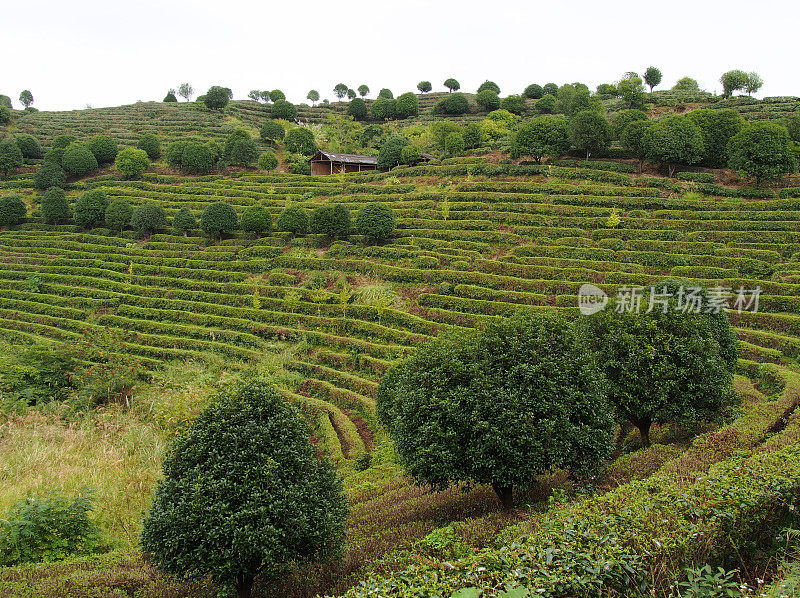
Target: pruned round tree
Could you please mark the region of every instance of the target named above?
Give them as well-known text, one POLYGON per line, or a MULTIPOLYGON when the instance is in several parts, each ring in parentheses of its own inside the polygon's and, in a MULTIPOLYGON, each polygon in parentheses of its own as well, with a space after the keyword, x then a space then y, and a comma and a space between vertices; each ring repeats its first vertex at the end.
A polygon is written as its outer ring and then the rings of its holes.
POLYGON ((644 71, 643 78, 645 84, 650 88, 650 92, 652 93, 653 88, 657 86, 661 83, 662 79, 662 73, 657 67, 651 66, 644 71))
POLYGON ((357 89, 358 93, 362 98, 365 97, 370 94, 370 88, 365 84, 361 84, 363 85, 359 85, 357 89))
POLYGON ((765 181, 775 181, 783 179, 786 175, 797 171, 797 160, 792 150, 792 142, 786 128, 778 124, 765 122, 750 123, 730 139, 727 148, 729 167, 741 175, 754 178, 759 186, 765 181))
POLYGON ((116 143, 109 135, 98 135, 90 138, 87 142, 87 146, 95 157, 99 165, 104 165, 113 163, 118 153, 118 148, 116 143))
POLYGON ((475 99, 477 105, 487 111, 495 110, 500 108, 500 99, 497 93, 491 89, 485 89, 478 92, 475 99))
POLYGON ((48 224, 64 224, 69 218, 69 206, 65 192, 61 187, 51 187, 45 191, 42 195, 40 203, 40 209, 44 222, 48 224))
POLYGON ((492 90, 495 94, 500 95, 500 87, 494 82, 489 80, 485 80, 477 89, 477 94, 485 90, 492 90))
POLYGON ((137 144, 137 148, 145 151, 150 160, 158 160, 161 156, 161 143, 158 137, 152 133, 145 133, 139 140, 137 144))
POLYGON ((601 156, 606 153, 610 145, 612 137, 611 127, 605 116, 593 110, 587 110, 578 113, 570 120, 570 133, 573 144, 576 148, 585 151, 587 161, 591 155, 601 156))
POLYGON ((466 146, 465 145, 463 134, 459 132, 452 132, 447 135, 445 139, 445 152, 450 157, 455 157, 463 155, 466 146))
POLYGON ((7 175, 23 164, 23 154, 16 142, 12 139, 7 139, 0 141, 0 173, 7 175))
POLYGON ((709 167, 720 168, 727 166, 728 160, 727 147, 729 140, 745 127, 746 122, 742 116, 734 110, 728 109, 698 109, 690 112, 687 117, 699 127, 703 136, 704 146, 704 154, 701 164, 709 167))
POLYGON ((223 156, 224 162, 230 165, 248 166, 257 160, 259 153, 258 145, 248 132, 241 130, 236 130, 227 137, 223 150, 223 156))
POLYGON ((230 99, 229 91, 228 88, 217 86, 211 86, 203 97, 203 100, 207 108, 214 110, 221 110, 226 107, 230 99))
POLYGON ((647 156, 647 147, 645 144, 646 132, 653 123, 653 121, 645 120, 635 120, 627 125, 621 134, 620 139, 622 147, 629 155, 638 159, 641 171, 642 165, 647 156))
POLYGON ((276 144, 284 139, 286 132, 284 128, 280 123, 273 120, 267 120, 260 130, 260 135, 263 140, 276 144))
POLYGON ((256 578, 271 584, 286 575, 295 563, 327 560, 340 554, 343 544, 348 506, 342 483, 329 460, 317 458, 309 437, 309 432, 297 409, 286 401, 267 380, 252 380, 220 394, 197 418, 186 433, 175 441, 164 463, 164 478, 156 490, 154 503, 143 525, 142 546, 149 559, 161 570, 183 577, 203 579, 206 575, 223 588, 235 587, 239 598, 249 598, 256 578))
POLYGON ((275 226, 276 230, 282 232, 289 232, 295 235, 305 234, 309 229, 309 216, 307 211, 300 206, 289 206, 282 211, 277 220, 275 226))
POLYGON ((98 164, 97 159, 86 144, 77 142, 73 142, 65 149, 62 161, 64 170, 79 177, 84 175, 98 168, 98 164))
POLYGON ((388 238, 396 227, 396 220, 394 212, 387 204, 377 202, 367 204, 360 208, 357 214, 355 224, 355 229, 357 233, 363 235, 370 240, 382 241, 388 238))
POLYGON ((636 121, 647 121, 648 119, 647 115, 644 111, 636 109, 623 109, 614 113, 611 119, 611 123, 613 138, 617 140, 620 140, 623 133, 627 127, 627 126, 636 121))
POLYGON ((258 159, 258 164, 259 168, 268 172, 276 169, 279 165, 279 161, 275 152, 271 151, 266 151, 261 154, 258 159))
POLYGON ((447 78, 443 84, 451 93, 460 89, 460 83, 456 79, 452 78, 447 78))
POLYGON ((66 187, 66 174, 59 164, 51 162, 46 162, 34 173, 34 186, 40 190, 45 190, 51 187, 66 187))
POLYGON ((96 189, 82 194, 75 203, 74 208, 74 219, 76 224, 83 228, 90 228, 102 225, 105 221, 105 213, 109 203, 106 193, 102 190, 96 189))
POLYGON ((354 98, 349 102, 347 112, 348 115, 351 116, 356 120, 363 120, 367 118, 368 114, 368 110, 366 102, 361 98, 354 98))
POLYGON ((268 95, 272 102, 276 102, 277 101, 286 99, 285 93, 278 89, 274 89, 269 91, 268 95))
POLYGON ((147 154, 144 150, 135 148, 125 148, 115 157, 115 168, 127 179, 135 179, 142 175, 150 166, 150 162, 147 154))
POLYGON ((647 160, 666 166, 670 177, 674 176, 675 171, 678 165, 690 165, 698 163, 702 160, 705 150, 705 146, 701 130, 692 120, 685 116, 676 115, 662 118, 652 123, 645 131, 643 141, 647 160))
POLYGON ((121 199, 116 199, 111 202, 106 209, 105 214, 105 223, 108 228, 113 231, 119 233, 130 225, 134 210, 132 206, 127 200, 121 199))
POLYGON ((515 158, 530 156, 537 162, 541 162, 543 157, 558 157, 566 153, 570 147, 570 133, 567 121, 563 116, 539 116, 528 121, 517 133, 512 144, 511 156, 515 158))
POLYGON ((322 234, 331 237, 342 237, 346 236, 350 233, 351 225, 351 215, 349 209, 343 204, 337 203, 319 206, 313 210, 310 220, 310 229, 313 234, 322 234))
POLYGON ((400 164, 415 165, 422 159, 422 153, 419 147, 412 144, 410 144, 403 147, 402 148, 400 156, 400 164))
POLYGON ((419 111, 419 104, 417 96, 410 92, 405 92, 396 98, 395 108, 396 118, 401 119, 409 118, 418 115, 419 111))
POLYGON ((307 156, 311 156, 315 154, 318 149, 313 132, 308 127, 296 127, 287 132, 284 142, 287 151, 307 156))
POLYGON ((0 197, 0 227, 11 226, 19 224, 25 219, 27 212, 27 207, 25 203, 19 195, 11 195, 0 197))
POLYGON ((397 135, 391 137, 381 146, 377 160, 377 168, 380 170, 388 170, 400 164, 403 148, 411 143, 407 138, 397 135))
POLYGON ((523 94, 526 98, 533 99, 538 99, 544 96, 544 90, 542 86, 537 84, 530 84, 524 90, 523 94))
POLYGON ((523 115, 526 108, 525 101, 523 96, 514 94, 503 98, 501 102, 501 108, 517 115, 523 115))
POLYGON ((232 206, 226 202, 218 201, 210 204, 203 210, 201 217, 201 228, 206 234, 215 239, 220 239, 223 235, 232 233, 239 227, 238 218, 236 212, 232 206))
POLYGON ((735 400, 731 385, 738 355, 737 341, 724 310, 717 313, 705 312, 709 293, 693 284, 670 280, 655 284, 642 291, 642 306, 637 313, 630 301, 612 300, 604 310, 583 318, 579 326, 608 382, 608 398, 620 421, 629 421, 638 428, 644 445, 649 445, 651 424, 670 422, 693 422, 700 419, 712 419, 735 400), (692 298, 692 305, 700 305, 699 310, 682 308, 690 296, 702 297, 697 304, 692 298))
POLYGON ((395 98, 393 93, 390 89, 386 88, 382 88, 379 92, 378 94, 378 98, 391 99, 395 98))
POLYGON ((243 211, 240 222, 241 229, 247 232, 259 236, 270 231, 273 223, 272 218, 268 210, 263 206, 258 205, 249 206, 243 211))
POLYGON ((442 98, 434 105, 433 112, 437 114, 457 115, 469 112, 470 106, 467 97, 461 93, 453 93, 442 98))
POLYGON ((604 379, 578 335, 567 322, 556 316, 519 315, 493 323, 481 332, 449 332, 418 348, 413 355, 390 370, 381 380, 376 397, 377 413, 393 440, 402 464, 416 481, 440 490, 459 482, 491 484, 505 508, 513 506, 513 488, 533 486, 537 476, 565 467, 581 473, 592 471, 610 450, 613 420, 605 398, 604 379))
POLYGON ((183 207, 174 215, 172 225, 175 230, 185 235, 190 231, 195 229, 199 226, 197 220, 189 208, 183 207))
POLYGON ((27 134, 23 134, 15 136, 15 141, 22 152, 23 158, 30 159, 39 159, 43 157, 43 152, 41 144, 34 136, 27 134))
POLYGON ((292 121, 296 118, 297 111, 296 107, 290 102, 284 99, 274 100, 272 107, 271 112, 273 118, 286 120, 288 121, 292 121))
POLYGON ((427 93, 431 91, 432 89, 432 85, 430 81, 420 81, 417 85, 417 89, 422 93, 427 93))
POLYGON ((154 202, 147 202, 136 207, 131 218, 131 227, 136 230, 141 239, 154 233, 167 228, 168 224, 168 220, 166 212, 162 206, 154 202))
POLYGON ((371 118, 375 120, 390 120, 395 118, 396 114, 396 102, 394 99, 382 97, 378 97, 372 104, 370 108, 371 118))

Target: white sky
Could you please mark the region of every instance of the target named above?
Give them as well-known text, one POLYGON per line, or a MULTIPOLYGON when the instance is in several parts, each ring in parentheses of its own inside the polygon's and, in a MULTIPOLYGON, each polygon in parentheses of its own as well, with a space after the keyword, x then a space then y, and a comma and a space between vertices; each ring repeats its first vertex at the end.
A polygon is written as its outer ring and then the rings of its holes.
POLYGON ((673 0, 649 3, 638 0, 461 1, 379 0, 364 1, 230 0, 44 0, 36 2, 4 2, 0 14, 0 37, 4 51, 0 92, 10 96, 17 109, 20 90, 31 89, 38 109, 75 109, 126 104, 141 100, 161 100, 168 89, 188 80, 199 94, 215 83, 232 88, 236 99, 244 99, 250 89, 282 89, 290 101, 301 102, 312 87, 328 98, 339 80, 354 88, 366 82, 373 98, 381 87, 389 87, 396 94, 415 89, 418 80, 431 80, 435 90, 443 90, 442 82, 451 75, 460 81, 463 91, 472 91, 487 78, 498 82, 503 94, 518 93, 529 83, 582 81, 594 89, 598 83, 617 81, 625 71, 643 72, 652 63, 665 75, 660 88, 669 88, 680 76, 691 75, 708 91, 720 91, 719 74, 732 68, 759 72, 766 83, 758 96, 800 95, 797 41, 800 7, 799 0, 673 0))

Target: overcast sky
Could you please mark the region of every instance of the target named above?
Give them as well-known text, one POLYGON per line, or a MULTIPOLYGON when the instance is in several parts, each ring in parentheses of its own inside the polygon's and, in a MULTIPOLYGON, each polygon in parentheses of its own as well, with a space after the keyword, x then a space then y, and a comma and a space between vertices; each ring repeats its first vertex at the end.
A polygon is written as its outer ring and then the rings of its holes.
POLYGON ((5 57, 0 75, 0 93, 9 95, 17 108, 20 90, 31 89, 38 109, 75 109, 126 104, 141 100, 161 100, 169 89, 189 81, 199 93, 216 84, 232 88, 235 98, 243 99, 251 89, 282 89, 290 101, 302 102, 310 88, 331 99, 333 86, 340 81, 352 87, 367 83, 374 98, 381 87, 388 87, 396 94, 415 89, 418 80, 430 80, 437 91, 446 77, 456 77, 464 91, 472 91, 487 78, 498 82, 503 94, 518 93, 529 83, 582 81, 594 89, 598 83, 617 81, 625 71, 643 72, 651 63, 663 70, 662 88, 667 88, 684 75, 695 77, 707 91, 720 91, 719 74, 733 68, 759 72, 766 83, 758 96, 800 95, 797 43, 800 3, 796 0, 674 0, 659 2, 606 0, 494 1, 379 0, 359 1, 127 0, 44 0, 33 3, 4 3, 0 15, 0 29, 5 57))

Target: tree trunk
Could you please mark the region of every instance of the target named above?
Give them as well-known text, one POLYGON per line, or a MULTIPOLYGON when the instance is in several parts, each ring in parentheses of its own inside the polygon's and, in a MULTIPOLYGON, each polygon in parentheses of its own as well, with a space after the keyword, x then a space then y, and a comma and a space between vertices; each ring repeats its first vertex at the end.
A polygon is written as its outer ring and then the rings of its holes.
POLYGON ((590 156, 590 152, 587 148, 586 153, 586 160, 588 161, 590 156))
POLYGON ((513 508, 513 486, 509 485, 508 486, 497 483, 493 483, 492 486, 499 499, 504 510, 508 510, 513 508))
POLYGON ((237 592, 237 598, 250 598, 251 596, 254 579, 253 575, 251 576, 240 575, 236 577, 235 583, 235 587, 237 592))
POLYGON ((640 434, 643 446, 645 447, 649 447, 651 443, 650 438, 650 430, 652 423, 652 421, 648 419, 642 420, 633 420, 634 425, 639 429, 640 434))

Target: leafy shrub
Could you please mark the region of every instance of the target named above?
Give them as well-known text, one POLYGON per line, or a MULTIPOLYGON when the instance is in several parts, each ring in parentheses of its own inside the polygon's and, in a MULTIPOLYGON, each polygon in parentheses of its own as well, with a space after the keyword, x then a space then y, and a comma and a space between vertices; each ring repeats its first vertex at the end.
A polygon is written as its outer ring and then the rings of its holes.
POLYGON ((382 377, 376 397, 378 417, 393 438, 402 464, 417 481, 439 489, 461 481, 491 484, 505 507, 511 506, 513 486, 530 486, 540 474, 569 466, 579 471, 592 471, 609 452, 613 423, 607 406, 602 376, 574 330, 562 318, 522 315, 489 324, 484 332, 450 332, 418 348, 414 354, 382 377))
POLYGON ((246 232, 252 233, 258 236, 270 231, 272 227, 272 218, 268 210, 264 206, 255 205, 253 206, 248 206, 242 213, 240 225, 242 229, 246 232))
POLYGON ((44 164, 53 164, 58 165, 61 169, 63 162, 63 156, 66 150, 62 148, 50 148, 45 154, 43 160, 44 164))
POLYGON ((287 101, 284 99, 279 99, 272 104, 271 114, 273 118, 291 121, 295 120, 297 110, 293 103, 287 101))
POLYGON ((566 119, 560 116, 540 116, 532 119, 526 123, 516 135, 511 150, 511 157, 516 158, 530 155, 538 164, 544 156, 557 157, 563 155, 569 150, 570 144, 569 128, 566 119))
POLYGON ((792 142, 785 127, 772 123, 761 123, 750 124, 731 138, 727 148, 727 152, 729 156, 729 167, 741 174, 756 179, 756 184, 760 185, 764 180, 780 180, 788 174, 797 171, 797 161, 792 151, 792 142))
POLYGON ((307 175, 311 174, 310 156, 306 156, 302 154, 296 154, 295 153, 287 155, 286 160, 289 170, 292 174, 307 175))
POLYGON ((371 104, 371 116, 373 120, 390 120, 396 118, 396 101, 390 98, 380 97, 371 104))
POLYGON ((69 217, 69 205, 64 190, 59 187, 51 187, 42 194, 40 209, 45 223, 50 224, 60 224, 66 222, 69 217))
POLYGON ((268 172, 274 170, 278 167, 279 161, 275 153, 271 151, 266 151, 268 152, 264 152, 259 156, 258 161, 259 168, 268 172))
POLYGON ((445 150, 448 156, 453 157, 462 155, 465 150, 465 142, 462 134, 454 132, 447 135, 445 142, 445 150))
POLYGON ((306 426, 296 408, 288 403, 272 385, 263 380, 253 380, 223 393, 204 410, 184 436, 178 437, 164 463, 164 481, 159 484, 151 511, 145 520, 142 535, 143 548, 158 567, 170 573, 201 578, 207 576, 222 586, 235 585, 239 597, 248 598, 256 575, 271 583, 288 572, 291 564, 297 561, 322 560, 340 553, 344 542, 345 520, 348 508, 341 481, 329 460, 316 458, 306 426))
POLYGON ((233 207, 228 203, 219 201, 212 203, 206 207, 202 213, 200 224, 201 228, 205 233, 213 238, 220 239, 223 235, 233 233, 238 227, 238 220, 237 215, 233 207))
POLYGON ((73 143, 77 141, 77 137, 73 135, 69 134, 63 134, 55 136, 51 145, 51 149, 66 149, 73 143))
POLYGON ((576 114, 570 121, 570 131, 573 144, 577 149, 585 151, 587 160, 590 155, 604 155, 610 146, 612 135, 612 129, 604 115, 592 110, 586 110, 576 114))
MULTIPOLYGON (((213 169, 219 155, 208 144, 204 144, 198 141, 186 141, 181 147, 182 150, 180 160, 180 167, 187 172, 197 174, 204 174, 209 172, 213 169)), ((167 153, 167 160, 171 158, 170 146, 167 153)))
POLYGON ((400 163, 408 165, 413 165, 417 163, 421 160, 421 152, 420 148, 412 144, 410 144, 403 147, 401 151, 400 163))
POLYGON ((551 94, 546 94, 536 101, 534 105, 534 109, 537 113, 542 114, 550 114, 554 113, 556 108, 557 100, 555 96, 551 94))
POLYGON ((413 116, 417 116, 419 112, 419 104, 417 96, 409 91, 398 96, 395 105, 396 118, 401 119, 409 118, 413 116))
POLYGON ((98 168, 98 163, 96 158, 86 144, 75 142, 69 145, 64 153, 62 161, 64 170, 77 176, 82 176, 98 168))
POLYGON ((277 231, 285 232, 289 232, 296 235, 305 234, 309 229, 309 217, 307 211, 303 208, 299 206, 289 206, 282 211, 277 220, 275 227, 277 231))
POLYGON ((171 143, 167 148, 165 154, 165 160, 170 167, 177 168, 182 167, 183 153, 189 141, 187 140, 178 140, 171 143))
POLYGON ((134 211, 130 223, 133 229, 136 230, 140 237, 144 237, 164 229, 168 226, 167 214, 162 206, 153 202, 150 202, 137 206, 134 211))
POLYGON ((432 89, 432 85, 430 81, 420 81, 417 86, 417 89, 422 93, 427 93, 431 91, 432 89))
POLYGON ((11 139, 7 139, 0 141, 0 173, 6 175, 23 164, 23 155, 18 145, 11 139))
POLYGON ((449 78, 444 81, 444 86, 448 88, 451 93, 460 89, 460 84, 455 78, 449 78))
POLYGON ((365 236, 370 239, 379 240, 383 240, 389 237, 396 227, 396 220, 393 210, 385 204, 381 203, 368 203, 359 209, 356 219, 355 225, 355 229, 357 233, 365 236))
POLYGON ((4 125, 10 122, 12 115, 11 109, 6 106, 0 106, 0 124, 4 125))
POLYGON ((363 120, 367 118, 368 114, 367 104, 363 99, 359 98, 355 98, 350 101, 348 106, 347 113, 350 117, 351 116, 356 120, 363 120))
POLYGON ((483 109, 488 111, 495 110, 500 108, 500 99, 496 92, 490 89, 486 89, 479 92, 476 96, 476 103, 483 109))
POLYGON ((318 148, 312 131, 305 127, 295 127, 288 132, 285 138, 285 146, 287 151, 304 155, 305 156, 312 156, 317 152, 318 148))
POLYGON ((175 215, 173 219, 173 228, 177 231, 185 235, 187 232, 197 228, 198 224, 196 219, 189 208, 183 206, 175 215))
POLYGON ((379 92, 377 97, 379 98, 388 99, 393 99, 394 97, 393 93, 390 89, 386 88, 382 88, 379 92))
POLYGON ((434 105, 433 112, 436 114, 455 115, 464 114, 469 112, 469 102, 466 96, 460 93, 452 93, 441 99, 434 105))
POLYGON ((24 158, 31 159, 38 159, 43 157, 43 151, 41 145, 37 139, 31 135, 25 134, 15 136, 15 141, 21 151, 24 158))
POLYGON ((492 91, 496 94, 500 95, 500 88, 496 83, 492 81, 486 80, 477 88, 477 93, 480 93, 486 90, 492 91))
POLYGON ((745 127, 746 121, 736 111, 728 109, 719 110, 709 109, 701 109, 690 112, 687 116, 692 122, 698 126, 702 134, 704 143, 704 153, 701 163, 706 166, 720 168, 727 166, 728 160, 727 147, 730 139, 745 127))
POLYGON ((137 144, 137 148, 146 152, 147 155, 150 160, 158 160, 161 156, 161 145, 160 141, 156 135, 152 133, 145 133, 139 140, 137 144))
POLYGON ((127 179, 133 179, 137 178, 149 168, 150 164, 147 153, 143 150, 134 148, 126 148, 119 153, 115 160, 115 168, 127 179))
POLYGON ((638 121, 644 121, 648 120, 647 114, 644 111, 635 109, 624 109, 617 112, 612 116, 611 123, 613 138, 619 140, 627 126, 633 122, 638 121))
POLYGON ((230 89, 219 86, 211 86, 203 97, 203 101, 207 108, 214 110, 221 110, 226 107, 230 99, 230 89))
POLYGON ((480 126, 476 123, 469 123, 464 128, 463 136, 466 149, 473 149, 481 146, 483 142, 484 138, 483 132, 480 126))
POLYGON ((705 147, 701 130, 692 120, 685 116, 670 116, 658 120, 651 123, 644 132, 642 142, 646 156, 649 161, 667 165, 670 178, 674 174, 677 164, 689 165, 699 163, 703 157, 705 147))
POLYGON ((108 199, 105 193, 101 190, 94 190, 83 193, 77 200, 74 207, 74 219, 77 225, 83 228, 91 228, 103 224, 105 220, 105 212, 108 206, 108 199))
POLYGON ((66 175, 63 170, 58 164, 45 161, 42 167, 39 168, 34 175, 34 186, 40 190, 45 190, 54 186, 64 188, 66 185, 66 175))
POLYGON ((707 183, 714 184, 716 178, 713 173, 697 172, 681 172, 676 175, 677 180, 683 180, 695 182, 700 183, 707 183))
POLYGON ((257 144, 246 131, 240 130, 232 133, 227 137, 224 147, 223 154, 224 161, 228 164, 243 166, 248 166, 254 162, 258 157, 259 152, 257 144))
POLYGON ((313 234, 324 234, 330 237, 345 236, 349 234, 351 227, 351 217, 350 212, 347 207, 339 203, 322 205, 314 209, 311 215, 310 222, 310 229, 313 234))
POLYGON ((260 130, 260 135, 262 140, 274 143, 280 142, 284 139, 286 132, 283 126, 279 123, 273 120, 267 120, 260 130))
POLYGON ((533 99, 538 99, 544 96, 544 91, 541 85, 535 84, 531 84, 525 88, 523 94, 526 98, 533 99))
POLYGON ((519 95, 510 95, 503 99, 501 103, 501 108, 515 114, 520 115, 524 114, 526 107, 524 97, 519 95))
POLYGON ((104 135, 97 135, 89 139, 86 145, 95 157, 99 165, 104 165, 113 163, 118 152, 118 148, 116 143, 110 136, 104 135))
POLYGON ((121 199, 116 199, 111 202, 106 209, 105 214, 105 223, 108 228, 115 232, 119 233, 130 225, 134 210, 132 206, 127 200, 121 199))
POLYGON ((99 529, 92 519, 93 501, 88 495, 80 495, 70 500, 57 494, 45 497, 29 497, 14 504, 0 522, 0 566, 7 567, 21 564, 59 561, 71 556, 93 554, 107 550, 99 529))
POLYGON ((0 227, 17 225, 23 221, 27 213, 27 208, 25 203, 19 195, 10 195, 8 196, 0 197, 0 227))
POLYGON ((407 138, 400 136, 392 136, 381 147, 377 160, 377 168, 380 170, 388 170, 396 166, 400 163, 403 148, 411 143, 407 138))
POLYGON ((178 101, 176 96, 174 90, 169 90, 162 101, 166 103, 171 103, 176 102, 178 101))

